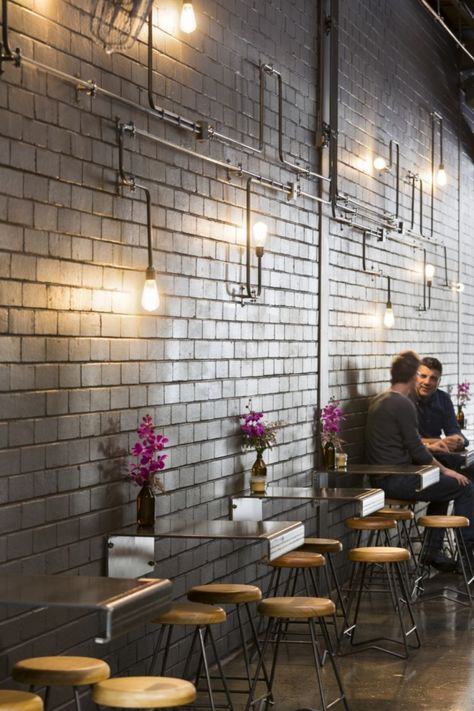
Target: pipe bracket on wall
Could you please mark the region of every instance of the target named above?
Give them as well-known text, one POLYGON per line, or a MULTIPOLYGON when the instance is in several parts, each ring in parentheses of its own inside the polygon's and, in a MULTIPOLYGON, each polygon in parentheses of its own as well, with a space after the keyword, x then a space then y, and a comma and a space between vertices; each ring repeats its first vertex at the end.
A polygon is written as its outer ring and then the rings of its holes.
POLYGON ((21 67, 21 51, 19 47, 12 51, 9 44, 8 31, 9 31, 8 22, 8 0, 2 0, 2 41, 0 44, 0 75, 4 72, 3 65, 4 62, 12 62, 15 67, 21 67))

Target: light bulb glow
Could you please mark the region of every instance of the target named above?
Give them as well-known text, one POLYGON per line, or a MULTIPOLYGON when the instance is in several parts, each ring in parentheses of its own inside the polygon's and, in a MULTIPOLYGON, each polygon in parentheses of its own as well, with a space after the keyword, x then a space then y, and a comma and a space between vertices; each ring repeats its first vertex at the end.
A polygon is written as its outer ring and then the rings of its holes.
POLYGON ((146 272, 146 277, 143 289, 141 302, 143 309, 150 312, 158 309, 160 301, 159 294, 155 277, 155 270, 152 268, 148 268, 146 272))
POLYGON ((427 263, 425 267, 425 272, 426 282, 431 283, 433 279, 435 270, 434 266, 431 264, 427 263))
POLYGON ((464 292, 465 285, 461 282, 453 282, 452 284, 452 288, 454 292, 461 293, 463 290, 464 292))
POLYGON ((266 239, 268 230, 267 226, 264 222, 261 221, 254 223, 252 231, 255 246, 263 248, 265 244, 266 239))
POLYGON ((384 314, 384 320, 383 318, 384 326, 387 328, 392 328, 394 325, 394 315, 393 308, 390 302, 387 302, 384 314))
POLYGON ((440 164, 437 173, 436 178, 437 186, 442 187, 446 186, 447 182, 447 174, 443 164, 440 164))
POLYGON ((376 156, 373 161, 373 165, 376 170, 381 171, 385 170, 387 166, 386 160, 381 156, 376 156))
POLYGON ((192 2, 183 2, 180 20, 180 28, 183 32, 187 33, 191 33, 196 29, 197 25, 193 6, 192 2))

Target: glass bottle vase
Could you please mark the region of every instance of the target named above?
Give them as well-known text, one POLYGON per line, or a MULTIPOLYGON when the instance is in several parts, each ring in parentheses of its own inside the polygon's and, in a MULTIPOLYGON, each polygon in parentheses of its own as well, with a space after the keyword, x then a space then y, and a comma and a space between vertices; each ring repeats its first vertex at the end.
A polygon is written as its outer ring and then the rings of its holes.
POLYGON ((335 447, 333 442, 327 441, 323 448, 323 453, 324 465, 326 469, 335 469, 335 447))
POLYGON ((155 521, 155 496, 151 487, 147 484, 142 486, 142 487, 137 497, 137 522, 138 526, 153 526, 155 521))
POLYGON ((457 409, 456 418, 458 425, 460 429, 464 429, 465 427, 465 418, 463 409, 462 405, 458 405, 457 409))
POLYGON ((252 493, 265 493, 267 468, 262 455, 264 450, 257 450, 257 458, 252 466, 251 473, 250 484, 252 493))

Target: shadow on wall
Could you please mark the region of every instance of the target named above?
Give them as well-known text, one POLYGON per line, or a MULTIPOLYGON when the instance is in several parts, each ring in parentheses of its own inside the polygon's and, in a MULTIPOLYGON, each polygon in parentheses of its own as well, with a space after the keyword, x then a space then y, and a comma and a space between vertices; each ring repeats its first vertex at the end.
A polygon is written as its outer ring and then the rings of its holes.
POLYGON ((344 407, 346 417, 342 429, 342 438, 346 443, 344 447, 348 451, 350 462, 364 461, 364 443, 365 429, 368 409, 371 399, 382 389, 379 385, 371 382, 371 371, 367 369, 360 369, 355 360, 349 359, 344 370, 347 376, 346 386, 347 398, 347 403, 344 407))

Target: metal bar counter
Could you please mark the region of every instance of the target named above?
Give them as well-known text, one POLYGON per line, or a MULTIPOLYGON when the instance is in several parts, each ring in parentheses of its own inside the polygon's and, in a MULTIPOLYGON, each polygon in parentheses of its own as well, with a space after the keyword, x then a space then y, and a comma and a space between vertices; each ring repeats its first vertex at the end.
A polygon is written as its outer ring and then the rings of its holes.
POLYGON ((304 500, 314 501, 345 502, 357 504, 358 512, 361 516, 366 516, 376 511, 384 506, 384 493, 381 489, 373 488, 288 487, 268 486, 264 492, 255 494, 248 491, 239 492, 231 497, 232 515, 233 519, 239 521, 261 521, 263 517, 263 501, 269 499, 304 500))
POLYGON ((154 566, 155 550, 155 539, 163 537, 189 539, 224 539, 236 541, 263 541, 267 548, 267 556, 271 560, 303 544, 304 540, 304 525, 298 521, 249 521, 215 520, 173 524, 168 521, 156 520, 154 527, 145 528, 129 526, 109 535, 107 540, 108 552, 108 574, 117 577, 124 575, 141 575, 150 571, 154 566))
POLYGON ((149 620, 165 611, 170 607, 172 599, 172 582, 167 579, 117 579, 104 577, 49 575, 7 575, 0 576, 0 602, 35 607, 59 607, 98 612, 102 634, 94 639, 98 643, 105 643, 116 637, 129 631, 136 625, 149 620))
POLYGON ((420 491, 439 481, 440 470, 438 466, 428 465, 394 465, 372 464, 349 464, 345 470, 328 470, 323 472, 334 475, 342 474, 341 475, 377 476, 376 477, 395 475, 410 476, 416 476, 419 480, 419 485, 416 490, 420 491))

